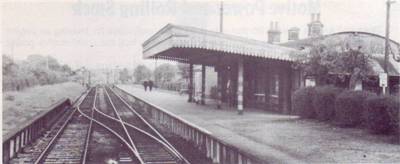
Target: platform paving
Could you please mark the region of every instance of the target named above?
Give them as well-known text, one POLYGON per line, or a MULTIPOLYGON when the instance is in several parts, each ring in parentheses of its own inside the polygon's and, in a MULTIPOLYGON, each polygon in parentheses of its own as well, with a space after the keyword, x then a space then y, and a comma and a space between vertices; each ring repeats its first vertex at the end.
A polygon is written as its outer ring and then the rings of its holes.
POLYGON ((223 140, 243 150, 255 155, 272 163, 365 163, 400 163, 400 146, 389 142, 393 139, 393 136, 386 136, 369 134, 366 130, 351 128, 339 128, 329 124, 312 120, 307 120, 301 119, 296 116, 285 115, 273 113, 266 111, 251 109, 244 109, 244 115, 238 115, 235 109, 226 107, 223 109, 216 109, 215 102, 209 100, 205 106, 187 102, 187 95, 179 95, 178 93, 164 90, 154 90, 151 92, 145 92, 140 86, 124 85, 119 85, 120 88, 144 100, 161 107, 177 115, 186 120, 211 132, 214 136, 223 140))

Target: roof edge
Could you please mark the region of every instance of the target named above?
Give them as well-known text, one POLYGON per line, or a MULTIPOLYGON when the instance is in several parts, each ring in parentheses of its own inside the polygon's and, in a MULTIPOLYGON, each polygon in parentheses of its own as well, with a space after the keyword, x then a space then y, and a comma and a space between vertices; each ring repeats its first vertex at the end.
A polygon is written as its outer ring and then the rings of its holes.
POLYGON ((147 44, 156 38, 165 31, 166 31, 174 27, 176 25, 174 25, 170 23, 169 23, 163 27, 154 34, 149 38, 142 43, 142 47, 143 46, 147 44))

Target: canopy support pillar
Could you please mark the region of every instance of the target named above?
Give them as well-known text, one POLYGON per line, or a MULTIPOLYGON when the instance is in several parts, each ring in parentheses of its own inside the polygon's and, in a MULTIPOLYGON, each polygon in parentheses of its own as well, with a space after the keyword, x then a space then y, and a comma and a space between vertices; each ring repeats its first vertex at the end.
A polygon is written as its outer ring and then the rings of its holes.
POLYGON ((204 105, 205 105, 205 89, 206 87, 205 88, 206 83, 205 85, 206 71, 206 67, 203 63, 201 71, 201 104, 204 105))
POLYGON ((193 102, 194 98, 193 100, 193 87, 194 89, 193 84, 193 63, 190 63, 189 70, 189 78, 188 93, 188 102, 193 102))
POLYGON ((238 114, 241 115, 243 114, 243 86, 244 72, 243 59, 241 58, 239 58, 238 65, 238 76, 237 93, 237 106, 238 114))
POLYGON ((217 72, 217 109, 221 109, 222 107, 222 70, 220 65, 217 65, 215 68, 217 72))

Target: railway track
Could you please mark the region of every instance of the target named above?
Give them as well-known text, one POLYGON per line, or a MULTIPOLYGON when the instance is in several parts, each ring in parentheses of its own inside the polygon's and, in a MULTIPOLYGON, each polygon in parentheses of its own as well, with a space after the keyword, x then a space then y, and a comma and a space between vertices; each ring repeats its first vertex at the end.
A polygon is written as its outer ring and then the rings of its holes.
POLYGON ((110 88, 106 87, 105 92, 108 97, 118 119, 126 125, 127 132, 129 136, 131 136, 133 146, 138 154, 140 159, 142 163, 189 163, 163 136, 142 117, 135 111, 118 95, 110 88))
POLYGON ((42 152, 43 152, 57 133, 62 127, 69 119, 75 111, 73 110, 67 110, 51 128, 43 134, 43 136, 33 143, 24 147, 22 151, 23 152, 18 153, 16 157, 12 159, 9 163, 11 164, 15 164, 28 163, 30 164, 35 162, 39 157, 41 153, 42 152))
MULTIPOLYGON (((81 114, 75 110, 69 118, 63 125, 47 146, 41 153, 38 159, 33 163, 47 163, 51 164, 68 163, 85 163, 86 159, 87 149, 87 144, 90 139, 90 135, 91 131, 92 121, 81 116, 81 114)), ((92 113, 93 103, 96 96, 96 89, 92 88, 77 107, 86 113, 92 113)))
POLYGON ((115 136, 121 140, 130 151, 126 152, 122 151, 118 156, 118 162, 122 164, 134 164, 143 163, 139 159, 137 153, 131 143, 132 139, 128 134, 125 126, 118 118, 110 102, 105 93, 105 89, 102 87, 98 87, 97 98, 95 101, 93 120, 105 129, 112 133, 115 136))
POLYGON ((61 163, 85 163, 90 160, 87 159, 93 124, 109 132, 119 139, 123 145, 125 145, 127 149, 119 153, 118 158, 118 162, 122 164, 136 164, 140 163, 147 164, 156 164, 160 163, 167 164, 174 164, 189 163, 164 137, 110 88, 106 87, 94 87, 89 90, 86 95, 73 110, 68 110, 44 136, 37 141, 38 143, 33 146, 24 148, 24 153, 19 153, 17 157, 9 163, 48 163, 52 164, 61 163))

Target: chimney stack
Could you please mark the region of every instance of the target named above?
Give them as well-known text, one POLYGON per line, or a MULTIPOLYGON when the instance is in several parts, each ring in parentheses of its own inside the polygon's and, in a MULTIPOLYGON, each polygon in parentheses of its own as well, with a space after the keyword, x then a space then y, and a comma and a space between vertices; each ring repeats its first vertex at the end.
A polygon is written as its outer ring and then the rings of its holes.
POLYGON ((288 32, 288 41, 294 41, 299 39, 299 37, 300 29, 296 27, 293 27, 289 29, 288 32))
POLYGON ((322 35, 323 25, 320 20, 320 13, 312 13, 311 15, 311 19, 312 19, 310 23, 308 25, 308 37, 317 37, 322 35))
POLYGON ((271 21, 270 24, 270 29, 268 31, 268 43, 272 44, 277 43, 281 42, 280 41, 280 35, 281 33, 278 26, 278 22, 271 21))

